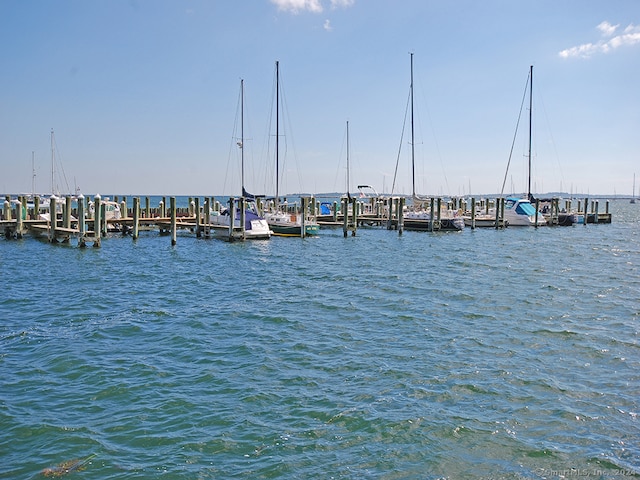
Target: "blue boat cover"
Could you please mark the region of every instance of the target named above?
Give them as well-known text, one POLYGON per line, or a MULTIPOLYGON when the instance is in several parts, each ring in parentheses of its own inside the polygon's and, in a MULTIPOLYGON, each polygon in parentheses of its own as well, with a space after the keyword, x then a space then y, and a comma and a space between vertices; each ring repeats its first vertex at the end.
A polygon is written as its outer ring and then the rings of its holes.
POLYGON ((536 211, 534 206, 531 203, 527 202, 520 202, 516 208, 516 213, 523 215, 531 216, 535 215, 536 211))

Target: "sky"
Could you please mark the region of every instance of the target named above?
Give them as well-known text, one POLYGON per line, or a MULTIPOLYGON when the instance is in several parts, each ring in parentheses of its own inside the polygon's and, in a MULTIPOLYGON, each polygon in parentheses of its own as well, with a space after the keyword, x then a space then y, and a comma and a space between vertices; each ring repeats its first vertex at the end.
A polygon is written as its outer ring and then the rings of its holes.
POLYGON ((561 191, 577 194, 632 195, 634 173, 640 181, 640 0, 631 0, 191 0, 0 0, 0 193, 52 193, 70 193, 126 195, 239 195, 243 184, 252 193, 274 195, 276 180, 276 139, 279 194, 342 192, 366 183, 379 192, 447 196, 526 192, 529 178, 529 115, 531 111, 531 183, 534 194, 561 191), (413 142, 408 112, 413 57, 413 142), (275 128, 276 61, 279 66, 278 136, 275 128), (529 111, 528 84, 530 65, 533 69, 532 107, 529 111), (245 85, 241 109, 240 82, 245 85))

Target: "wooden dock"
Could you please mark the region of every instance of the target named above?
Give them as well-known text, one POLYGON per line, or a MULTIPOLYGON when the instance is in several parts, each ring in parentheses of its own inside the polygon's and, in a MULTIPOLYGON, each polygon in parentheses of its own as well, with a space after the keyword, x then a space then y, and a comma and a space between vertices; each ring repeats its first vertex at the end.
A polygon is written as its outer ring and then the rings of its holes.
MULTIPOLYGON (((133 197, 133 207, 128 208, 126 198, 118 203, 122 215, 118 218, 108 218, 100 196, 96 194, 91 203, 83 197, 58 199, 52 196, 44 215, 37 202, 31 207, 24 196, 13 199, 7 196, 0 214, 0 230, 6 239, 21 238, 26 235, 41 237, 52 243, 68 243, 74 238, 81 247, 91 245, 99 247, 102 239, 110 232, 119 232, 137 239, 141 231, 157 231, 162 235, 170 235, 172 244, 176 243, 177 232, 181 230, 193 233, 196 237, 219 238, 229 241, 241 241, 245 239, 244 227, 229 227, 211 224, 211 211, 221 206, 213 197, 205 197, 202 205, 199 197, 190 198, 188 207, 177 208, 175 197, 164 198, 158 207, 150 208, 149 197, 145 197, 145 207, 141 207, 140 197, 133 197)), ((454 200, 446 203, 440 199, 431 198, 431 221, 405 218, 405 197, 381 197, 362 199, 346 197, 332 203, 329 208, 330 214, 320 214, 320 204, 311 196, 302 203, 308 206, 308 213, 325 229, 330 228, 337 229, 342 228, 344 236, 355 236, 358 228, 384 228, 397 231, 401 234, 404 230, 435 231, 442 229, 442 210, 453 211, 469 220, 468 225, 472 228, 487 226, 504 229, 507 225, 499 209, 504 207, 504 199, 498 198, 494 201, 471 199, 469 204, 462 200, 454 200), (497 212, 494 219, 486 217, 490 208, 497 212)), ((569 201, 561 206, 557 198, 551 201, 545 218, 548 226, 567 225, 572 223, 597 224, 609 224, 612 220, 608 200, 602 212, 598 201, 586 199, 577 202, 577 209, 573 212, 569 201), (567 223, 567 214, 584 220, 567 223)), ((230 198, 230 206, 244 205, 244 198, 230 198)))

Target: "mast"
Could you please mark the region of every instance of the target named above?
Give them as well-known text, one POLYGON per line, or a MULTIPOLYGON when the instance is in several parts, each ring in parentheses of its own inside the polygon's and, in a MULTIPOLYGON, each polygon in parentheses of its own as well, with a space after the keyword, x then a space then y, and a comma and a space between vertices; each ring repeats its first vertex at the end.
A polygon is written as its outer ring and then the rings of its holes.
POLYGON ((346 159, 347 166, 346 179, 347 181, 346 184, 347 195, 349 199, 350 197, 350 176, 349 153, 349 121, 347 121, 346 124, 346 152, 347 150, 346 159))
POLYGON ((276 146, 276 174, 275 197, 275 205, 277 211, 279 204, 279 61, 276 61, 276 146))
POLYGON ((529 115, 529 135, 528 158, 528 193, 527 198, 531 201, 531 172, 532 158, 531 154, 532 150, 532 101, 533 79, 533 67, 531 64, 530 69, 530 76, 529 115))
POLYGON ((411 63, 411 73, 410 90, 411 112, 411 148, 412 170, 412 198, 415 199, 416 198, 415 185, 415 162, 414 157, 415 153, 414 140, 414 107, 413 84, 413 54, 411 51, 410 55, 411 63))
POLYGON ((32 197, 35 197, 35 183, 36 175, 35 166, 35 162, 34 157, 35 153, 36 152, 32 151, 32 197))
POLYGON ((52 127, 50 136, 51 138, 51 194, 55 196, 55 179, 54 181, 55 173, 55 160, 54 137, 54 131, 52 127))
POLYGON ((242 195, 245 196, 244 168, 244 81, 245 80, 241 79, 241 137, 240 141, 241 157, 241 177, 242 195))

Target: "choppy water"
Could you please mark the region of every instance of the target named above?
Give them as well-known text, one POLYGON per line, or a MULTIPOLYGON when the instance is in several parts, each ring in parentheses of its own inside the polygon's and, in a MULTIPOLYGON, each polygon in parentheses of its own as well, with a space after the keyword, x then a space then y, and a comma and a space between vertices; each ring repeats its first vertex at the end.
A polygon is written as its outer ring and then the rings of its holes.
POLYGON ((44 478, 43 469, 96 454, 82 471, 69 472, 69 478, 102 479, 182 478, 186 479, 269 478, 424 479, 619 477, 640 473, 640 206, 613 201, 614 224, 533 229, 479 230, 447 234, 360 229, 356 237, 343 238, 341 230, 324 230, 318 238, 284 238, 233 244, 181 234, 175 247, 155 232, 143 233, 137 242, 116 235, 104 240, 100 249, 55 246, 30 238, 19 241, 0 240, 0 478, 44 478))

